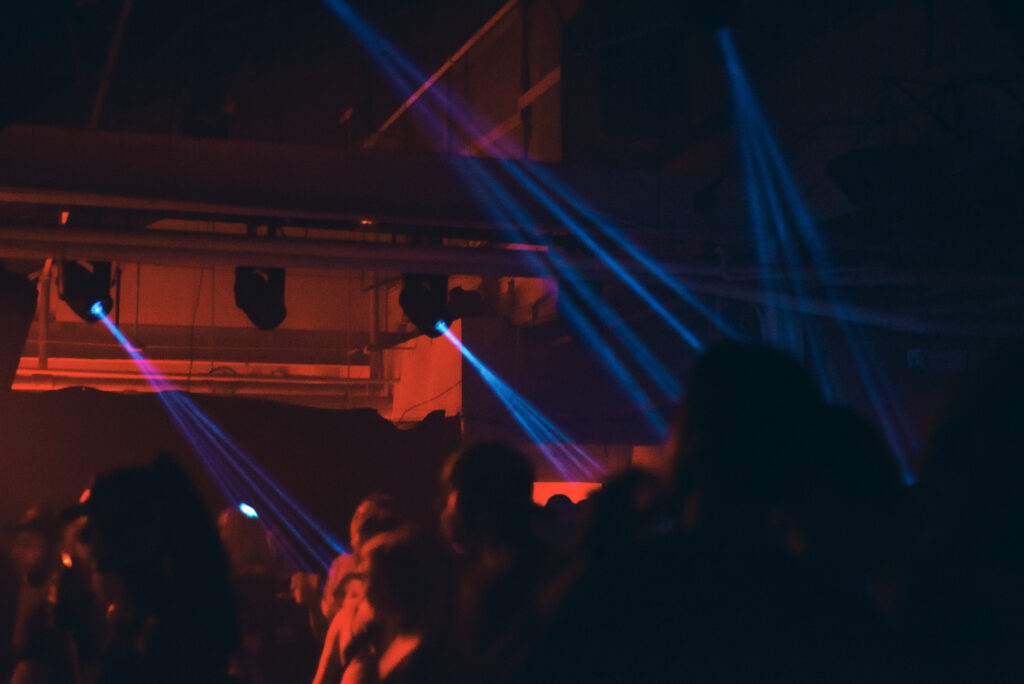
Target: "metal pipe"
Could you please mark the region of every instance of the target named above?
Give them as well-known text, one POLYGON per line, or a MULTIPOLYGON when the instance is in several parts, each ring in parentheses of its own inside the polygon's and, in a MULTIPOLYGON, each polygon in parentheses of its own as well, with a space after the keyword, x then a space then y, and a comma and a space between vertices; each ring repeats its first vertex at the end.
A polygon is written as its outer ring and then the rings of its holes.
MULTIPOLYGON (((326 386, 357 384, 358 385, 383 385, 393 384, 395 380, 384 378, 361 378, 313 376, 301 376, 285 377, 273 375, 221 375, 209 374, 197 377, 193 372, 192 378, 196 381, 215 383, 243 383, 267 385, 293 385, 326 386)), ((29 376, 38 375, 81 379, 90 378, 101 381, 123 379, 135 379, 145 377, 137 370, 92 370, 58 369, 45 370, 28 368, 20 371, 22 375, 29 376)), ((182 382, 188 378, 188 372, 160 373, 160 378, 171 383, 182 382)))
POLYGON ((99 84, 88 124, 88 129, 97 129, 107 93, 111 84, 127 23, 133 4, 133 0, 124 0, 114 35, 109 45, 103 73, 99 84))
MULTIPOLYGON (((367 270, 445 274, 535 277, 537 273, 531 261, 538 254, 528 251, 487 248, 429 247, 390 243, 295 238, 257 239, 246 236, 187 231, 144 230, 133 232, 98 230, 8 227, 0 227, 0 256, 23 258, 44 258, 58 251, 67 259, 119 261, 179 266, 237 266, 303 268, 330 270, 367 270)), ((597 258, 584 256, 564 256, 584 277, 597 280, 615 278, 597 258)), ((718 266, 698 264, 676 264, 666 270, 679 277, 713 276, 718 274, 718 266)), ((646 272, 638 264, 625 264, 626 268, 640 276, 646 272)))
POLYGON ((716 296, 736 301, 742 301, 768 307, 774 306, 812 315, 913 334, 958 337, 984 337, 1018 339, 1024 335, 1024 326, 1012 324, 990 324, 939 322, 911 316, 901 315, 853 304, 841 304, 837 306, 830 301, 795 297, 779 294, 772 295, 771 302, 762 291, 733 285, 708 281, 691 280, 686 282, 690 290, 696 293, 716 296))
MULTIPOLYGON (((384 271, 536 277, 536 270, 527 258, 531 252, 478 248, 428 247, 383 243, 352 243, 340 241, 281 238, 270 240, 207 233, 149 230, 127 232, 0 227, 0 256, 23 258, 46 258, 58 251, 64 259, 102 260, 186 266, 209 265, 220 266, 289 267, 331 270, 380 270, 384 271)), ((776 305, 810 314, 905 332, 963 337, 968 336, 1020 337, 1024 331, 1020 325, 964 325, 931 321, 854 305, 844 305, 838 310, 828 301, 780 297, 776 305)), ((721 274, 718 265, 673 264, 666 270, 684 280, 691 292, 762 304, 767 302, 761 290, 710 279, 721 274)), ((566 257, 584 277, 595 280, 615 278, 600 261, 591 257, 566 257)), ((917 281, 920 285, 936 278, 948 283, 945 274, 929 273, 917 281)), ((639 276, 649 275, 638 265, 629 263, 626 267, 639 276)))
POLYGON ((48 366, 48 341, 50 306, 50 291, 53 261, 52 257, 47 257, 39 279, 39 304, 37 308, 39 315, 38 340, 38 368, 45 370, 48 366))
MULTIPOLYGON (((264 383, 232 380, 233 384, 218 382, 212 378, 194 379, 190 393, 213 393, 247 395, 269 395, 322 397, 355 396, 352 390, 359 387, 365 387, 364 396, 371 397, 371 388, 379 386, 369 381, 320 385, 306 385, 299 383, 271 385, 264 383)), ((152 386, 141 376, 118 378, 95 377, 54 374, 19 374, 12 385, 15 390, 51 390, 69 387, 100 387, 105 390, 124 391, 152 392, 152 386)))
MULTIPOLYGON (((395 380, 387 379, 312 376, 302 377, 287 377, 263 375, 208 375, 198 377, 193 373, 193 381, 198 382, 223 383, 241 383, 271 385, 338 386, 354 384, 359 385, 377 385, 382 386, 393 384, 395 380)), ((73 379, 94 379, 98 381, 138 379, 144 376, 137 370, 90 370, 58 369, 46 370, 28 368, 19 372, 25 376, 49 376, 73 379)), ((187 372, 160 373, 160 378, 171 383, 184 382, 188 377, 187 372)))
POLYGON ((468 40, 450 57, 415 91, 400 106, 363 144, 363 148, 370 148, 374 146, 382 134, 396 121, 460 59, 507 14, 518 4, 520 0, 509 0, 468 40))

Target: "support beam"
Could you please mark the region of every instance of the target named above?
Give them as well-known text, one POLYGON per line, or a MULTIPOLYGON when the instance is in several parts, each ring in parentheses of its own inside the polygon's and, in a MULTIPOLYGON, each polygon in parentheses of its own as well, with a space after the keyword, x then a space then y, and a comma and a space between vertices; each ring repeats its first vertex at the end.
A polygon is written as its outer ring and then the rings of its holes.
MULTIPOLYGON (((485 248, 429 247, 375 242, 359 243, 336 240, 293 238, 267 238, 188 231, 146 230, 130 232, 50 228, 0 227, 0 256, 12 258, 49 258, 116 261, 191 267, 206 266, 234 267, 239 266, 381 271, 447 274, 533 277, 538 273, 531 262, 539 254, 535 251, 485 248)), ((594 257, 570 257, 571 261, 583 277, 597 280, 614 278, 605 265, 594 257)), ((678 276, 713 276, 719 272, 719 267, 703 264, 681 264, 668 269, 678 276)))

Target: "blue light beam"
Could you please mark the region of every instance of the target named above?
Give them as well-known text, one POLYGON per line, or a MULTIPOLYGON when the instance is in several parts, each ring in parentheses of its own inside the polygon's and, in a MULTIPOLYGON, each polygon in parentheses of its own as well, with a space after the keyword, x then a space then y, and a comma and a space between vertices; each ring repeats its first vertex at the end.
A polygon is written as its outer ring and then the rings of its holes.
MULTIPOLYGON (((496 155, 496 160, 506 171, 538 199, 620 279, 644 301, 685 341, 698 351, 703 350, 703 343, 648 290, 609 253, 595 241, 579 223, 574 219, 514 161, 496 155)), ((325 0, 364 47, 390 76, 400 92, 412 92, 412 85, 425 81, 425 75, 342 0, 325 0)), ((603 224, 607 234, 621 244, 639 261, 704 314, 710 316, 715 315, 662 268, 608 225, 603 224)), ((426 91, 427 101, 433 101, 457 121, 461 128, 476 139, 483 137, 482 128, 473 121, 468 108, 434 89, 426 91)), ((501 185, 479 162, 473 172, 489 180, 489 185, 501 185)), ((445 131, 444 125, 437 122, 437 116, 425 110, 417 110, 423 112, 432 128, 439 132, 445 131)), ((495 154, 494 145, 487 145, 488 150, 495 154)), ((573 201, 582 203, 582 199, 574 196, 573 201)), ((553 182, 552 177, 538 176, 553 182)))
MULTIPOLYGON (((851 317, 831 277, 832 270, 825 246, 799 191, 796 182, 742 67, 735 45, 728 30, 719 31, 718 37, 732 85, 736 102, 739 134, 749 138, 748 144, 758 153, 762 170, 781 186, 782 195, 788 205, 799 236, 810 255, 812 263, 825 289, 834 317, 838 322, 859 374, 884 431, 897 457, 906 482, 913 482, 916 477, 909 466, 905 447, 917 449, 917 438, 909 424, 885 374, 864 338, 862 330, 850 322, 851 317)), ((783 243, 794 239, 786 233, 783 243)))
POLYGON ((470 350, 461 341, 444 322, 438 321, 435 327, 471 364, 484 380, 531 440, 541 451, 544 456, 565 479, 570 480, 577 475, 567 470, 565 460, 583 476, 592 479, 603 477, 604 471, 600 464, 571 440, 568 436, 537 409, 502 380, 470 350))
MULTIPOLYGON (((274 521, 270 526, 285 528, 321 566, 328 566, 337 553, 347 553, 346 549, 338 542, 291 497, 285 492, 261 469, 207 416, 156 369, 112 322, 99 305, 94 305, 90 311, 99 318, 136 364, 178 428, 229 500, 240 503, 250 498, 241 491, 247 487, 250 494, 254 494, 274 521), (309 539, 290 518, 296 514, 315 534, 315 539, 309 539), (292 509, 290 515, 285 508, 292 509)), ((290 554, 294 559, 294 549, 286 549, 290 554)), ((287 544, 287 536, 281 536, 281 540, 287 544)))

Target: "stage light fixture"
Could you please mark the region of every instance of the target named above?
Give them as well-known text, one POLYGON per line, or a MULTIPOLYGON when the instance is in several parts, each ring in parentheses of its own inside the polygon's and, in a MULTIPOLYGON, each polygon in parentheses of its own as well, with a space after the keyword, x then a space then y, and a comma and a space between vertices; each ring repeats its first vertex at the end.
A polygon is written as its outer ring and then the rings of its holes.
POLYGON ((439 337, 442 333, 438 331, 437 323, 443 323, 447 328, 454 320, 448 307, 448 276, 435 274, 404 274, 403 279, 403 288, 399 295, 399 303, 404 313, 420 332, 430 337, 439 337))
POLYGON ((243 311, 252 323, 260 330, 272 330, 283 322, 287 315, 287 311, 284 300, 285 280, 285 270, 281 268, 268 268, 236 267, 235 272, 234 294, 236 306, 243 311))
POLYGON ((111 262, 93 262, 63 261, 61 265, 59 297, 81 318, 87 322, 95 322, 113 310, 113 301, 110 294, 111 284, 111 262))

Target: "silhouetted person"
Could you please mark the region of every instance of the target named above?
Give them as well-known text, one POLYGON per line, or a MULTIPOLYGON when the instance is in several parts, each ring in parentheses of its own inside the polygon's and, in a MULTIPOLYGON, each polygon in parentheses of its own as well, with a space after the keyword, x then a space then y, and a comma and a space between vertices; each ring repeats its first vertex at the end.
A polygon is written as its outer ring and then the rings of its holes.
POLYGON ((685 386, 688 394, 672 439, 675 457, 675 505, 667 507, 654 478, 634 471, 609 482, 592 500, 593 519, 575 579, 570 576, 552 614, 550 633, 531 657, 517 681, 774 682, 867 681, 878 679, 877 650, 868 597, 833 586, 832 578, 808 556, 802 515, 813 502, 804 491, 813 478, 806 465, 822 454, 821 415, 825 409, 812 377, 791 357, 767 347, 730 343, 711 349, 697 361, 685 386))
POLYGON ((687 401, 681 411, 676 437, 676 467, 677 493, 684 507, 683 524, 687 529, 712 532, 735 543, 754 543, 781 532, 770 519, 775 511, 789 510, 798 481, 793 477, 816 449, 815 421, 822 402, 815 380, 791 357, 768 347, 729 343, 713 348, 697 361, 687 384, 687 401))
POLYGON ((224 509, 218 518, 218 528, 229 559, 241 630, 241 647, 232 665, 232 674, 248 684, 308 684, 313 671, 313 661, 319 649, 319 642, 308 632, 306 612, 281 591, 288 585, 290 575, 284 559, 273 543, 274 538, 260 518, 247 516, 237 506, 224 509))
POLYGON ((378 534, 399 529, 403 524, 403 518, 399 511, 399 504, 392 496, 379 493, 369 495, 357 506, 350 523, 350 545, 353 553, 338 556, 330 567, 324 586, 321 602, 321 613, 330 621, 341 606, 345 598, 345 592, 343 584, 347 584, 362 560, 362 548, 364 544, 378 534))
POLYGON ((920 545, 910 583, 910 628, 918 658, 913 676, 921 681, 1021 681, 1024 671, 1019 649, 1024 637, 1024 498, 1024 360, 1020 350, 1004 355, 985 365, 956 399, 945 422, 933 435, 918 486, 921 504, 920 545))
POLYGON ((96 684, 146 683, 198 683, 227 681, 228 659, 238 646, 238 626, 228 573, 228 562, 216 528, 193 485, 179 465, 169 457, 161 455, 152 466, 118 469, 97 478, 82 509, 87 518, 81 537, 88 546, 96 574, 94 582, 103 605, 107 606, 107 638, 92 679, 96 684))
POLYGON ((665 592, 673 586, 677 578, 648 562, 653 555, 649 547, 666 535, 672 524, 663 485, 653 474, 633 469, 609 481, 580 504, 584 528, 581 542, 563 551, 565 559, 530 600, 527 616, 511 627, 520 633, 520 649, 507 658, 499 681, 538 682, 590 681, 595 682, 648 681, 652 672, 673 682, 681 676, 677 671, 660 668, 676 652, 658 652, 650 641, 651 633, 675 627, 660 620, 661 605, 670 598, 665 592))
POLYGON ((349 662, 342 680, 343 684, 369 684, 379 682, 394 684, 416 684, 435 680, 440 655, 438 633, 438 599, 442 597, 437 590, 438 548, 428 539, 400 532, 379 535, 366 545, 368 580, 366 596, 355 616, 352 628, 353 636, 345 659, 349 662))
MULTIPOLYGON (((841 518, 823 498, 831 477, 851 476, 858 466, 843 463, 831 427, 823 427, 834 410, 824 408, 816 382, 791 356, 767 347, 728 342, 710 350, 697 361, 687 384, 687 401, 676 430, 677 494, 681 507, 681 530, 662 565, 678 573, 673 599, 665 604, 686 617, 679 623, 679 664, 696 679, 723 681, 771 681, 876 680, 882 678, 880 635, 865 588, 841 580, 808 553, 812 539, 824 555, 833 551, 823 539, 831 531, 814 528, 813 517, 828 513, 837 524, 841 518)), ((661 648, 672 648, 671 641, 661 641, 661 648)))
POLYGON ((501 652, 517 648, 517 635, 508 633, 509 627, 519 619, 538 587, 545 571, 544 556, 532 528, 534 505, 532 498, 533 468, 524 455, 504 443, 492 442, 470 447, 455 456, 445 468, 442 529, 454 553, 454 579, 453 626, 454 646, 470 680, 490 679, 498 674, 492 670, 505 659, 501 652))
POLYGON ((909 541, 906 514, 908 492, 897 461, 880 429, 866 417, 847 407, 830 406, 824 408, 817 419, 817 427, 822 443, 818 450, 810 454, 804 470, 802 491, 798 493, 795 512, 799 522, 801 551, 834 577, 836 583, 848 583, 849 588, 868 592, 880 610, 888 614, 894 609, 892 596, 895 565, 909 541))
POLYGON ((62 684, 72 681, 73 673, 69 643, 56 624, 55 607, 61 567, 59 542, 61 525, 56 515, 41 506, 33 506, 17 525, 8 528, 14 535, 11 555, 18 577, 17 606, 12 641, 15 664, 11 679, 12 684, 62 684))
POLYGON ((358 608, 366 595, 368 564, 366 548, 380 536, 395 532, 404 526, 404 521, 398 510, 398 503, 392 496, 381 494, 372 494, 362 501, 353 515, 350 526, 351 554, 341 555, 332 563, 326 579, 321 606, 324 615, 330 618, 313 684, 334 682, 340 678, 348 663, 346 655, 353 635, 352 626, 358 608))

